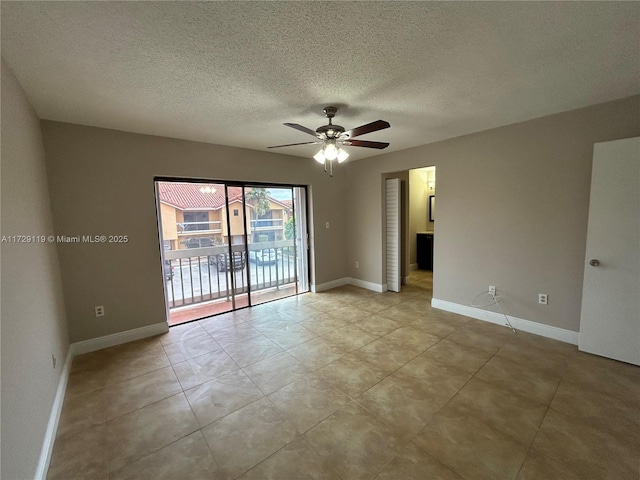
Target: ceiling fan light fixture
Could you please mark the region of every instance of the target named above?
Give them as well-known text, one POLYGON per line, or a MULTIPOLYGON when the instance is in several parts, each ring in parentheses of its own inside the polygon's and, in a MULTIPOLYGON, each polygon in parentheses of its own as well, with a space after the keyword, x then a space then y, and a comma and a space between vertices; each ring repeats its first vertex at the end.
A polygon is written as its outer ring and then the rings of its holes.
POLYGON ((325 163, 325 154, 323 150, 324 149, 320 149, 313 157, 318 163, 323 164, 325 163))
POLYGON ((338 163, 341 163, 345 161, 349 156, 349 155, 343 148, 339 148, 337 152, 337 157, 338 163))
POLYGON ((324 148, 324 155, 326 159, 332 161, 336 159, 338 155, 338 150, 336 146, 335 140, 327 140, 326 144, 324 148))

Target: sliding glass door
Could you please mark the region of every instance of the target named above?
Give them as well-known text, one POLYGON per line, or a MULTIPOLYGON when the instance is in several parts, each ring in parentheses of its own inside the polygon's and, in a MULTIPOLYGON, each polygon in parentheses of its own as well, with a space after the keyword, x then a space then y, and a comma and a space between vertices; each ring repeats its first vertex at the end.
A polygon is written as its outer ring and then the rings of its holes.
POLYGON ((309 291, 306 220, 306 188, 297 186, 246 184, 226 182, 206 183, 194 181, 156 179, 159 230, 163 256, 166 302, 170 325, 174 325, 224 312, 254 305, 309 291))
POLYGON ((302 232, 300 225, 307 222, 302 222, 301 217, 307 217, 300 212, 306 212, 306 207, 299 199, 306 196, 303 187, 292 187, 247 185, 245 189, 246 201, 249 207, 250 221, 247 228, 249 233, 248 253, 253 305, 308 291, 308 273, 307 269, 306 232, 302 232))

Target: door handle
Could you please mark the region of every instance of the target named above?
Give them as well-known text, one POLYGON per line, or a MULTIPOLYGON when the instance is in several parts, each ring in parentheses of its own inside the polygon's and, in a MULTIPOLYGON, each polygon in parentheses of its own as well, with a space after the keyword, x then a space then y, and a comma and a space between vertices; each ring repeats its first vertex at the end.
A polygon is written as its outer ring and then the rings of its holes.
POLYGON ((599 260, 595 259, 591 259, 589 262, 590 265, 596 267, 600 265, 600 264, 599 260))

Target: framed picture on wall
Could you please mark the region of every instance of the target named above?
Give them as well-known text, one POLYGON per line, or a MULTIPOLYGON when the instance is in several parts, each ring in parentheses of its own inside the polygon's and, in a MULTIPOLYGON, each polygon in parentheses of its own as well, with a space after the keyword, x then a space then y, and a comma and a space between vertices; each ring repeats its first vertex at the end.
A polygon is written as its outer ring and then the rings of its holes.
POLYGON ((434 222, 435 199, 435 195, 430 195, 428 198, 429 202, 428 203, 428 218, 430 222, 434 222))

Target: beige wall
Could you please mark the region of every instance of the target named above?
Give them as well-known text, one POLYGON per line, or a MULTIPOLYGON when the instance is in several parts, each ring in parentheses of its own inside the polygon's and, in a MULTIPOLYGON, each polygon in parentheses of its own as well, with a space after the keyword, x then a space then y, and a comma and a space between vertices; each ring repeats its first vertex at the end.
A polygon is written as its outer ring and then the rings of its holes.
MULTIPOLYGON (((245 234, 245 213, 243 210, 241 201, 235 201, 229 205, 229 224, 227 224, 227 211, 226 207, 221 208, 222 228, 222 236, 227 237, 230 231, 232 236, 245 234), (234 216, 234 210, 238 209, 238 216, 234 216)), ((251 208, 247 204, 246 208, 247 212, 251 212, 251 208)), ((248 229, 251 229, 250 225, 248 229)))
POLYGON ((59 246, 59 251, 70 336, 73 342, 94 338, 165 321, 163 282, 156 218, 153 178, 157 176, 301 184, 311 185, 315 242, 311 255, 319 260, 312 271, 312 283, 322 283, 347 276, 344 200, 346 173, 342 165, 331 179, 314 160, 276 154, 55 122, 43 121, 42 125, 55 227, 58 234, 77 235, 129 235, 127 244, 69 244, 59 246), (94 318, 95 305, 105 305, 105 317, 94 318), (324 229, 325 222, 330 222, 331 229, 324 229), (129 215, 118 215, 125 210, 129 215))
POLYGON ((165 241, 177 240, 178 237, 177 232, 177 225, 178 221, 176 215, 176 209, 173 207, 164 203, 160 203, 161 210, 162 236, 165 241))
POLYGON ((514 316, 575 331, 579 331, 579 323, 593 143, 640 135, 640 95, 620 100, 375 157, 348 164, 349 181, 347 221, 349 276, 375 283, 383 283, 382 194, 381 181, 384 173, 430 165, 436 165, 438 200, 434 266, 434 298, 469 306, 476 294, 492 285, 497 285, 506 312, 514 316), (549 293, 549 306, 537 305, 537 293, 549 293), (360 260, 360 269, 353 268, 354 259, 360 260))
MULTIPOLYGON (((3 243, 1 247, 1 405, 1 477, 5 479, 25 479, 34 478, 52 406, 69 346, 57 252, 55 243, 3 243), (52 354, 57 358, 57 366, 53 369, 52 354)), ((39 122, 20 86, 10 70, 2 59, 1 74, 1 132, 2 136, 1 195, 1 236, 26 235, 53 235, 53 230, 43 148, 39 122)))

